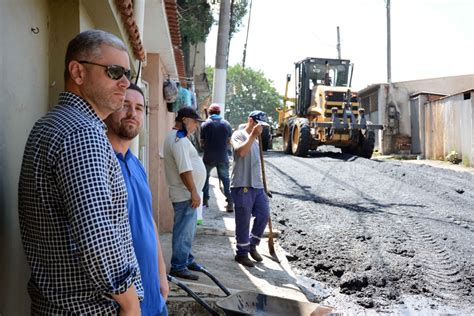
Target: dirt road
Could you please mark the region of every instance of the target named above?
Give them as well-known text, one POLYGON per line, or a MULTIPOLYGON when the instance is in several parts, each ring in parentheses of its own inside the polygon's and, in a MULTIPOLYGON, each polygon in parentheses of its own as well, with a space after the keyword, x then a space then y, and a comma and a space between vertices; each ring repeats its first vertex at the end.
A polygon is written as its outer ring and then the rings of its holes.
POLYGON ((273 193, 271 208, 274 225, 283 232, 278 242, 288 253, 287 257, 296 273, 300 276, 313 300, 336 306, 339 311, 350 313, 364 312, 429 313, 451 313, 474 314, 474 176, 470 173, 460 172, 405 162, 374 159, 370 160, 348 155, 316 153, 309 157, 303 158, 285 155, 279 152, 267 152, 265 159, 269 188, 273 193))

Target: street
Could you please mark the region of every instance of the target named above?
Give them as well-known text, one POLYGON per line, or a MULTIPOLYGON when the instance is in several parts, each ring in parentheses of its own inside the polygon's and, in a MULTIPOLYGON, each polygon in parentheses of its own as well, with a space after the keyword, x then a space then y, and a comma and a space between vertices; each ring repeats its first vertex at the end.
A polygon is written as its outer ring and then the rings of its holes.
POLYGON ((278 151, 265 152, 265 168, 269 190, 274 194, 270 202, 274 227, 282 231, 278 242, 287 253, 287 258, 295 272, 306 281, 311 300, 335 306, 339 310, 350 312, 372 311, 401 313, 406 312, 438 313, 443 312, 470 314, 474 313, 474 213, 474 177, 472 173, 460 172, 424 165, 392 160, 365 159, 350 155, 316 152, 305 158, 286 155, 278 151))

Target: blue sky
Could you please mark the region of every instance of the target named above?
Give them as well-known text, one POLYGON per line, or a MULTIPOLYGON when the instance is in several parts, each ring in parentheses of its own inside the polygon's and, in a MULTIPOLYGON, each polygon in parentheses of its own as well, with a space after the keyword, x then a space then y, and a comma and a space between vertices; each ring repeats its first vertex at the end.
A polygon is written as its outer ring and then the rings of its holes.
MULTIPOLYGON (((285 74, 294 72, 294 62, 310 57, 337 58, 337 25, 340 29, 342 59, 349 59, 355 64, 353 80, 353 88, 361 89, 372 83, 387 82, 386 27, 386 0, 329 0, 325 1, 309 0, 253 0, 253 4, 247 48, 246 66, 263 71, 280 93, 284 93, 285 74)), ((391 0, 392 82, 468 74, 474 74, 474 0, 391 0)), ((229 66, 242 62, 243 50, 247 28, 248 17, 244 17, 244 27, 232 38, 229 55, 229 66)), ((214 66, 217 35, 217 25, 208 36, 206 47, 206 64, 214 66)))

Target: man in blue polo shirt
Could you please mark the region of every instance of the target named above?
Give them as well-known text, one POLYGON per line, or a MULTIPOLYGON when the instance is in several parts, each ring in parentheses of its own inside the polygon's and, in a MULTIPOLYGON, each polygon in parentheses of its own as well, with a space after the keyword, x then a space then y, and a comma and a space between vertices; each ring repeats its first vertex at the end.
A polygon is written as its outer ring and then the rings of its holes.
POLYGON ((140 270, 144 289, 144 299, 141 303, 141 316, 164 316, 168 315, 165 303, 169 292, 168 282, 166 278, 166 268, 159 241, 157 228, 152 215, 152 198, 145 171, 141 163, 129 150, 130 143, 138 134, 144 121, 145 113, 144 98, 142 90, 132 82, 127 90, 124 105, 122 109, 110 115, 105 121, 108 128, 107 134, 120 164, 128 193, 128 213, 134 247, 140 270))
POLYGON ((211 170, 215 167, 217 169, 218 177, 222 183, 227 202, 226 211, 231 212, 234 210, 233 201, 230 191, 229 164, 228 151, 228 146, 230 143, 230 138, 232 135, 232 129, 230 123, 220 116, 220 106, 217 104, 211 104, 208 109, 210 116, 201 126, 201 145, 204 151, 203 160, 206 167, 207 175, 206 181, 203 190, 203 205, 208 206, 209 194, 209 178, 211 170))

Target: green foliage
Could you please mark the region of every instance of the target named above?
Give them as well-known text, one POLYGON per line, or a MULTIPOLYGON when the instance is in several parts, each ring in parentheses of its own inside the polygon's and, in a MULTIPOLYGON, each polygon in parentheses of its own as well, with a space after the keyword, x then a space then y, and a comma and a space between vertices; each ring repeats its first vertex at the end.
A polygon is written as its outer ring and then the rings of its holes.
POLYGON ((453 150, 446 156, 445 160, 451 162, 453 164, 458 164, 463 161, 462 160, 461 155, 454 150, 453 150))
POLYGON ((190 44, 195 44, 199 42, 205 42, 211 28, 215 21, 212 12, 211 7, 206 0, 178 0, 177 3, 179 16, 180 30, 183 42, 183 46, 187 47, 190 44))
MULTIPOLYGON (((276 89, 272 86, 273 82, 265 77, 264 73, 247 67, 243 70, 240 64, 227 68, 226 112, 225 117, 235 129, 240 124, 246 122, 250 112, 254 110, 261 110, 267 113, 270 124, 276 124, 278 117, 275 108, 280 105, 282 96, 277 93, 276 89)), ((207 67, 206 72, 210 85, 212 85, 214 68, 207 67)))
MULTIPOLYGON (((216 23, 214 16, 218 16, 220 6, 219 1, 212 1, 212 7, 207 0, 177 0, 178 12, 180 26, 180 30, 182 42, 181 49, 183 50, 186 70, 186 75, 191 77, 194 75, 191 63, 190 50, 190 46, 201 42, 205 42, 211 29, 212 25, 216 23)), ((238 32, 243 19, 247 12, 248 0, 231 0, 231 10, 230 31, 229 38, 232 38, 232 35, 238 32)))
POLYGON ((230 31, 230 38, 239 31, 240 27, 243 25, 242 21, 245 16, 247 13, 248 0, 232 0, 231 3, 231 10, 230 31))
MULTIPOLYGON (((207 0, 177 0, 180 28, 180 30, 183 42, 183 46, 187 47, 190 44, 195 44, 199 42, 205 42, 208 35, 213 24, 217 22, 213 16, 213 10, 215 10, 218 17, 219 3, 216 3, 212 8, 209 4, 207 0)), ((243 23, 241 22, 247 13, 248 0, 231 0, 230 39, 232 35, 238 32, 243 23)))

